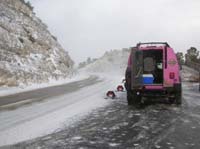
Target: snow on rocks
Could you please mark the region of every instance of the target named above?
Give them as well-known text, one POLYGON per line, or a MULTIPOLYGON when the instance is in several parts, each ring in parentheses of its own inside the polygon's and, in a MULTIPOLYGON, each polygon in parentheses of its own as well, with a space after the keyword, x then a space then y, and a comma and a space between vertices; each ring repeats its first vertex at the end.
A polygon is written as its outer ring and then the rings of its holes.
POLYGON ((73 71, 73 62, 66 51, 63 49, 54 36, 52 36, 48 30, 46 25, 42 23, 40 19, 36 17, 30 6, 26 4, 23 0, 1 0, 0 7, 0 62, 0 86, 17 86, 21 84, 31 85, 33 83, 46 83, 53 78, 57 80, 61 78, 63 79, 69 77, 73 71))

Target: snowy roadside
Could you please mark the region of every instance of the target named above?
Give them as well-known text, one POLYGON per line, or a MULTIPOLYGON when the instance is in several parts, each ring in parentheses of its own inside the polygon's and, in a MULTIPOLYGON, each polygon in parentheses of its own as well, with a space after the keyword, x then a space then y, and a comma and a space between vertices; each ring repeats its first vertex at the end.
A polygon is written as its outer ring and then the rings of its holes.
POLYGON ((182 81, 188 82, 192 82, 195 81, 194 78, 198 78, 199 74, 199 72, 191 68, 189 68, 189 67, 184 65, 183 67, 182 65, 183 69, 182 68, 181 72, 182 81))
POLYGON ((13 94, 25 92, 39 89, 49 87, 61 85, 71 83, 77 81, 83 80, 89 78, 89 75, 85 73, 83 74, 79 74, 74 76, 70 78, 56 80, 52 79, 47 83, 35 84, 34 84, 27 86, 22 85, 17 87, 0 87, 0 97, 9 95, 13 95, 13 94))

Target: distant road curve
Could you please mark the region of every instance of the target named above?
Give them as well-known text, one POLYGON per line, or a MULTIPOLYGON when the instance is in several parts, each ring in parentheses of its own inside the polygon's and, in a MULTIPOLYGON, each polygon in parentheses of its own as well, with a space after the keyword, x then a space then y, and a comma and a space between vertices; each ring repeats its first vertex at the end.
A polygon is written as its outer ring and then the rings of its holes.
POLYGON ((74 92, 86 86, 89 86, 94 84, 100 81, 97 76, 95 76, 93 75, 86 79, 69 83, 61 85, 54 86, 43 88, 37 89, 30 91, 8 95, 0 97, 0 109, 1 109, 8 106, 20 103, 32 102, 42 100, 47 99, 50 97, 54 97, 62 95, 68 93, 74 92))

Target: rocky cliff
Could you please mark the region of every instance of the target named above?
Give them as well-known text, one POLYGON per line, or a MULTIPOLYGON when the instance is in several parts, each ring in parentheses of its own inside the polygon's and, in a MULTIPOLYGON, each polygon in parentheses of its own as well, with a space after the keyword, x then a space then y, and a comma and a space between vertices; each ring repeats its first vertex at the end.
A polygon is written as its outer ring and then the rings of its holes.
POLYGON ((1 0, 0 3, 0 86, 4 85, 11 86, 16 86, 22 83, 23 84, 37 83, 48 82, 49 79, 55 79, 68 77, 72 70, 73 62, 66 51, 60 45, 55 37, 51 35, 46 26, 39 18, 38 19, 32 10, 32 7, 23 0, 1 0))

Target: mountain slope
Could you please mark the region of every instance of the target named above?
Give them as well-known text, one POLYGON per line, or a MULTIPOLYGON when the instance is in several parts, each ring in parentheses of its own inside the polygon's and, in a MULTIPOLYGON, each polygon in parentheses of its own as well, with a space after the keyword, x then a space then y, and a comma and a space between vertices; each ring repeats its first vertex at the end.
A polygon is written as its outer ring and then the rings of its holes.
POLYGON ((61 46, 57 41, 55 37, 51 35, 46 26, 40 19, 36 17, 32 10, 32 7, 26 3, 22 0, 1 0, 0 5, 0 85, 15 86, 21 84, 25 84, 47 82, 50 78, 57 79, 61 77, 64 78, 68 76, 71 72, 73 66, 73 62, 68 54, 61 46))
POLYGON ((110 73, 124 75, 126 67, 127 67, 128 58, 130 51, 129 49, 123 49, 121 50, 112 50, 108 52, 105 53, 102 57, 98 59, 94 62, 88 65, 83 69, 88 72, 106 73, 110 73))

